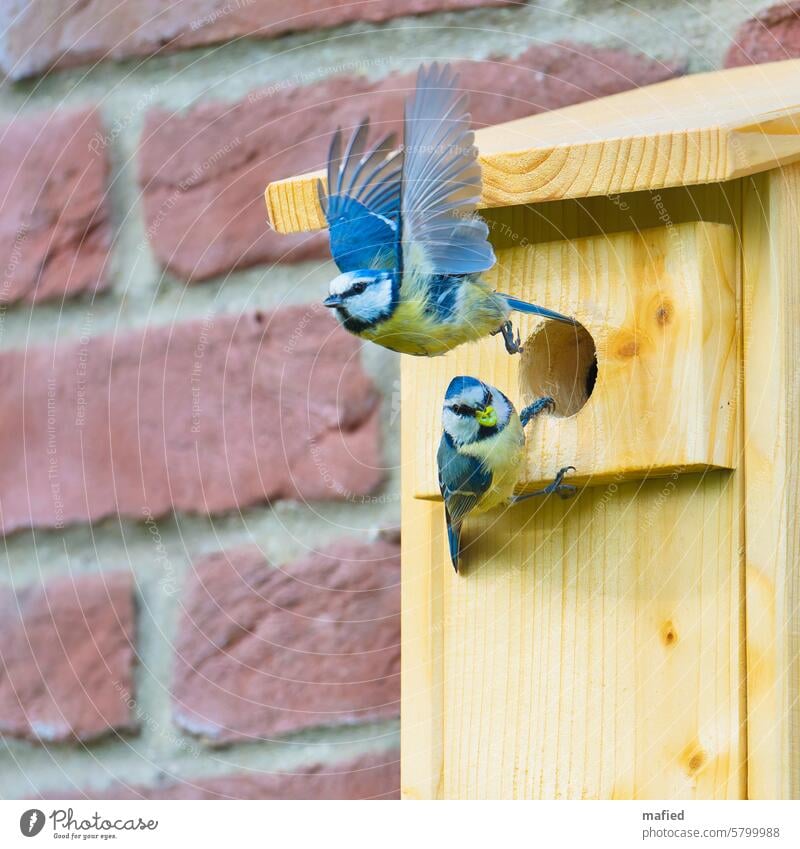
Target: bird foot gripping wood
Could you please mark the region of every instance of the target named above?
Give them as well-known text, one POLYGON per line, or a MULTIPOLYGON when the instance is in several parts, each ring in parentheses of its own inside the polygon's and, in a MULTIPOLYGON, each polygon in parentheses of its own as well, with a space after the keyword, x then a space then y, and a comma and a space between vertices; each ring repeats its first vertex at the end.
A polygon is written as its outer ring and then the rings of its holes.
POLYGON ((519 418, 523 428, 536 416, 540 413, 546 410, 552 413, 555 409, 555 402, 553 398, 549 396, 545 396, 535 400, 535 401, 521 410, 519 418))
POLYGON ((575 466, 568 466, 560 469, 553 481, 547 486, 542 489, 512 497, 511 503, 516 504, 532 497, 546 495, 557 494, 563 499, 567 499, 573 497, 577 491, 577 487, 571 484, 564 483, 563 479, 568 471, 575 471, 575 466))

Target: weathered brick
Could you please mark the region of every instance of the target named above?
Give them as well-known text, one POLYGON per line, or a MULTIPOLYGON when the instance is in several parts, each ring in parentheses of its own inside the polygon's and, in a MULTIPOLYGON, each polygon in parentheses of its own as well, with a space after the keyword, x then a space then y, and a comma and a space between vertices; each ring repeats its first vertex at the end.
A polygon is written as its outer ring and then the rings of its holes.
POLYGON ((26 526, 53 526, 102 518, 114 513, 140 519, 176 510, 212 514, 273 499, 343 499, 372 492, 380 481, 378 392, 360 366, 357 341, 339 327, 320 305, 189 322, 57 346, 0 353, 0 442, 5 448, 0 470, 0 527, 5 533, 26 526))
POLYGON ((796 0, 771 6, 743 24, 737 32, 733 43, 726 54, 725 67, 731 67, 776 61, 800 57, 800 2, 796 0))
POLYGON ((105 286, 104 268, 107 261, 111 237, 108 206, 105 200, 108 163, 100 118, 96 110, 45 113, 35 117, 21 116, 0 128, 3 152, 0 159, 0 267, 4 271, 0 282, 0 304, 21 300, 38 301, 101 289, 105 286))
POLYGON ((391 750, 385 753, 364 756, 341 764, 315 764, 292 773, 271 773, 250 771, 209 778, 198 778, 149 787, 118 784, 101 792, 64 790, 43 794, 38 798, 65 799, 148 799, 153 800, 194 799, 289 800, 294 799, 327 800, 399 799, 400 781, 399 751, 391 750))
MULTIPOLYGON (((301 87, 278 84, 250 94, 247 99, 235 104, 203 104, 181 115, 154 108, 147 115, 139 153, 140 179, 150 242, 160 262, 181 278, 200 280, 254 264, 326 257, 327 249, 324 235, 281 236, 267 229, 262 195, 265 185, 272 180, 322 167, 333 130, 338 126, 351 129, 367 113, 381 130, 400 129, 403 101, 413 87, 414 75, 393 75, 376 84, 360 77, 338 77, 301 87)), ((476 125, 493 124, 665 79, 680 73, 678 68, 623 51, 561 44, 532 47, 514 60, 458 62, 464 88, 472 92, 472 112, 476 125)))
POLYGON ((132 675, 134 662, 134 607, 130 574, 117 572, 63 577, 16 592, 4 587, 0 592, 0 729, 5 734, 49 742, 76 739, 87 741, 101 736, 112 730, 123 731, 133 729, 134 723, 129 706, 133 691, 132 675))
POLYGON ((211 44, 242 37, 269 38, 292 32, 335 26, 354 21, 379 22, 400 16, 487 6, 507 5, 512 0, 296 0, 290 6, 271 0, 182 0, 166 4, 157 0, 118 0, 110 11, 103 4, 73 3, 66 7, 51 0, 4 0, 0 11, 0 70, 17 79, 40 73, 48 68, 73 66, 108 58, 118 59, 211 44))
POLYGON ((368 543, 343 540, 286 567, 272 568, 254 546, 209 555, 195 565, 195 576, 187 592, 177 642, 173 692, 175 721, 184 729, 218 743, 244 739, 272 738, 312 727, 348 724, 397 715, 399 707, 399 547, 383 541, 368 543))

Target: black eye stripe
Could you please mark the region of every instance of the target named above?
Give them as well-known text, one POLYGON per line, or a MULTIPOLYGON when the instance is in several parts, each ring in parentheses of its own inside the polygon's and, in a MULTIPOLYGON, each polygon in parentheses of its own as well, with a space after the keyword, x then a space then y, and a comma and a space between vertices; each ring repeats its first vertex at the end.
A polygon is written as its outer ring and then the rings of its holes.
POLYGON ((465 405, 461 404, 457 404, 450 407, 451 411, 457 415, 466 416, 474 416, 475 411, 472 407, 465 405))

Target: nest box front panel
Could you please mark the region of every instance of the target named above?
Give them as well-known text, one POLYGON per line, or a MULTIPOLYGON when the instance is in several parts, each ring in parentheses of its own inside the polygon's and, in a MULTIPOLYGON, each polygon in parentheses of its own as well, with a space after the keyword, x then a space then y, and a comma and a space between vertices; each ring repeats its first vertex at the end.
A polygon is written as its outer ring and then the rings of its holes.
POLYGON ((645 230, 518 246, 499 251, 491 282, 497 289, 577 317, 580 328, 512 313, 526 348, 521 356, 509 356, 495 337, 461 347, 440 358, 420 360, 407 370, 406 397, 427 400, 417 408, 413 491, 417 497, 438 498, 435 453, 441 432, 440 401, 451 378, 458 374, 474 374, 504 390, 519 409, 539 396, 550 395, 557 401, 555 413, 538 417, 527 429, 527 457, 521 487, 534 488, 550 481, 558 467, 575 465, 574 482, 588 484, 718 468, 734 469, 737 423, 737 374, 738 364, 737 303, 739 256, 734 228, 724 223, 692 222, 645 230))
POLYGON ((454 574, 448 558, 441 505, 416 501, 431 509, 438 550, 430 557, 416 533, 404 537, 404 566, 417 559, 436 585, 427 609, 440 612, 425 634, 436 643, 440 702, 432 702, 433 718, 443 730, 441 795, 445 798, 591 798, 652 799, 741 798, 744 769, 740 551, 741 505, 738 472, 705 474, 589 487, 574 499, 535 499, 510 509, 490 511, 465 523, 462 574, 454 574))

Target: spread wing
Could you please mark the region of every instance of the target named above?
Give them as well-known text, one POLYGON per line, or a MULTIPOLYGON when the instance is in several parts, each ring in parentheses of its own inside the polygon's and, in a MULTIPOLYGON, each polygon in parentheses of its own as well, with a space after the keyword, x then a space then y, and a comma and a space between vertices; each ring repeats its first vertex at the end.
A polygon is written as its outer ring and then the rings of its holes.
POLYGON ((406 106, 401 212, 404 268, 430 274, 461 275, 486 270, 494 264, 495 257, 489 241, 487 224, 474 214, 481 190, 481 176, 468 109, 468 96, 457 89, 458 77, 449 66, 440 67, 435 63, 427 69, 421 68, 418 75, 416 92, 406 106))
POLYGON ((397 138, 393 135, 388 135, 371 148, 366 148, 370 122, 366 118, 353 133, 343 154, 341 130, 337 130, 330 145, 328 164, 328 193, 327 198, 318 180, 317 186, 321 204, 329 227, 331 253, 341 272, 370 268, 391 268, 399 266, 400 208, 402 154, 391 154, 397 138))

